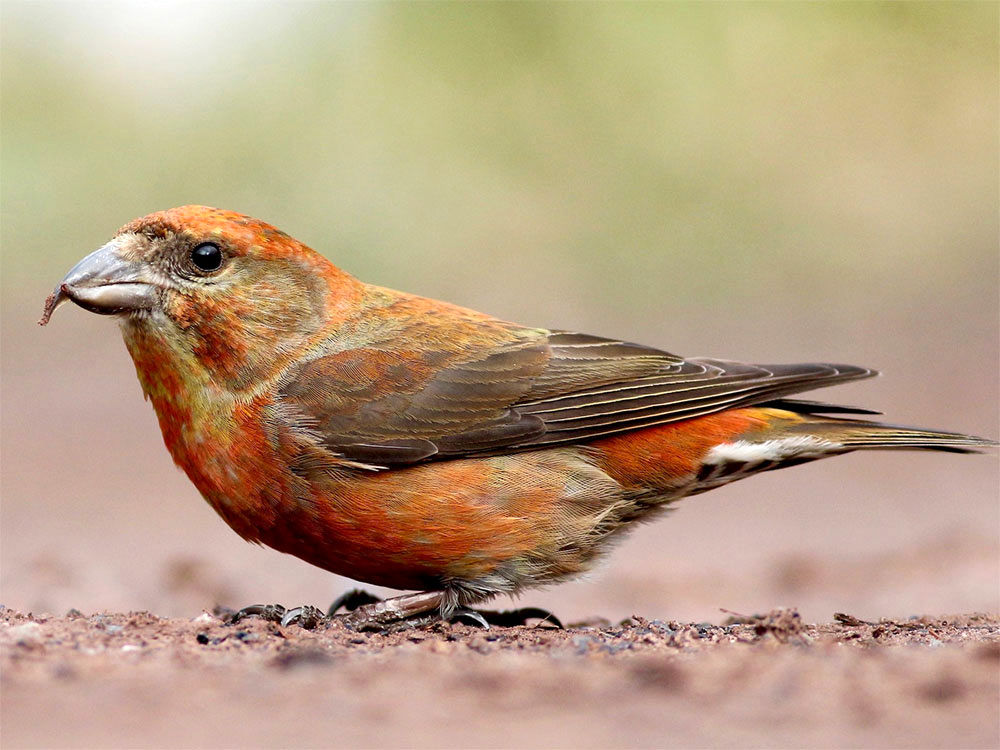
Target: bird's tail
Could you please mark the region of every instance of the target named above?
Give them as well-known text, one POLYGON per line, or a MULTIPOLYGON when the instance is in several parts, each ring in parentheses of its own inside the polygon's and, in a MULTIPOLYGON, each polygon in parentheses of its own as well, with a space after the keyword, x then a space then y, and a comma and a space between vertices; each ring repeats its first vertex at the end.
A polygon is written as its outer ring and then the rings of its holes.
POLYGON ((954 432, 910 427, 864 420, 833 418, 807 418, 804 422, 785 427, 787 433, 807 435, 830 443, 845 451, 864 449, 910 449, 943 451, 957 453, 978 453, 984 449, 997 446, 997 442, 976 436, 954 432))
POLYGON ((928 450, 958 453, 976 453, 998 445, 995 441, 963 433, 901 426, 839 415, 873 414, 867 410, 785 399, 762 406, 737 409, 644 430, 631 434, 596 442, 591 446, 600 466, 624 486, 662 490, 665 498, 699 493, 759 473, 860 450, 879 449, 899 449, 928 450), (636 456, 655 457, 655 461, 636 460, 636 456))
POLYGON ((995 441, 961 433, 915 428, 864 420, 820 416, 813 413, 772 408, 745 411, 764 417, 763 426, 710 447, 703 456, 697 469, 694 483, 687 487, 687 494, 696 494, 758 473, 800 464, 857 450, 882 449, 900 449, 929 450, 969 454, 998 445, 995 441))

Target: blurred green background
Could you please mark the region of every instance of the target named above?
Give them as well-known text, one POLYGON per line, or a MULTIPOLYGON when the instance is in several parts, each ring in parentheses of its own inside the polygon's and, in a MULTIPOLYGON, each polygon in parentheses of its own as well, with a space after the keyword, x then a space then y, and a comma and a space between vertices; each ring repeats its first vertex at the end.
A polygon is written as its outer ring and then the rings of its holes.
MULTIPOLYGON (((5 604, 26 607, 159 607, 166 612, 286 596, 324 597, 338 586, 277 554, 241 546, 172 467, 110 321, 65 308, 44 332, 33 325, 45 296, 69 267, 132 217, 187 202, 221 206, 267 219, 365 280, 456 302, 518 321, 622 337, 684 353, 763 361, 830 359, 882 367, 887 378, 841 389, 836 397, 889 410, 892 420, 997 435, 998 281, 998 5, 994 3, 437 4, 427 3, 20 3, 2 4, 2 164, 3 564, 5 604), (261 571, 278 569, 312 587, 284 589, 261 571), (135 562, 124 574, 107 547, 135 562)), ((907 455, 850 458, 770 476, 693 501, 671 520, 642 531, 600 575, 616 585, 583 584, 579 611, 706 613, 726 575, 709 567, 703 594, 671 590, 669 576, 696 556, 774 568, 819 550, 856 559, 948 537, 977 561, 964 610, 996 602, 996 461, 907 455)), ((931 592, 926 607, 946 606, 931 592)))

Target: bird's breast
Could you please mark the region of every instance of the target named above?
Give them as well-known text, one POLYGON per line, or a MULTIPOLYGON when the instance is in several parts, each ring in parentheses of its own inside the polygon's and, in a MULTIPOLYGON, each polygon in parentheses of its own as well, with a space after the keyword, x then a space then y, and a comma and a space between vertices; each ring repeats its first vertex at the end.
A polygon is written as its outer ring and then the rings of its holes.
POLYGON ((266 416, 270 403, 269 395, 261 395, 249 400, 242 400, 213 383, 210 377, 166 338, 136 326, 125 325, 124 332, 126 345, 133 359, 144 394, 154 408, 165 444, 174 461, 187 475, 206 500, 238 534, 247 540, 258 541, 282 516, 283 505, 289 502, 289 484, 266 428, 266 416))

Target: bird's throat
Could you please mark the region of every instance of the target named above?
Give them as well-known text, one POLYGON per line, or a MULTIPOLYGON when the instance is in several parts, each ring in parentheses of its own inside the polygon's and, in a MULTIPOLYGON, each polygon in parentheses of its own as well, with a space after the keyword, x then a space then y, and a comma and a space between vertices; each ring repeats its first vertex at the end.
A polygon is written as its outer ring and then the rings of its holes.
POLYGON ((207 501, 238 534, 251 541, 258 541, 268 527, 267 520, 276 518, 284 495, 281 478, 267 476, 274 465, 271 445, 263 425, 264 398, 243 400, 214 383, 210 375, 184 347, 184 342, 176 340, 159 328, 127 321, 122 327, 126 345, 133 359, 144 394, 154 408, 165 444, 175 463, 185 472, 207 501))

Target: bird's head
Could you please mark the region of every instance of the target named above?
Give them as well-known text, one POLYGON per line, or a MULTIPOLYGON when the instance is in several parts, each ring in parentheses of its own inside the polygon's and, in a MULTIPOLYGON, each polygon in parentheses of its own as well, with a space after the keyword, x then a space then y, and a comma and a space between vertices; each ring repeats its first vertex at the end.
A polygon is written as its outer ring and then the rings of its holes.
POLYGON ((41 323, 46 324, 57 306, 67 299, 92 312, 120 317, 134 358, 137 354, 133 347, 157 345, 174 356, 189 356, 217 383, 240 389, 299 350, 351 306, 361 284, 314 251, 266 223, 238 213, 200 206, 186 206, 154 213, 124 225, 109 242, 76 264, 47 299, 41 323))

